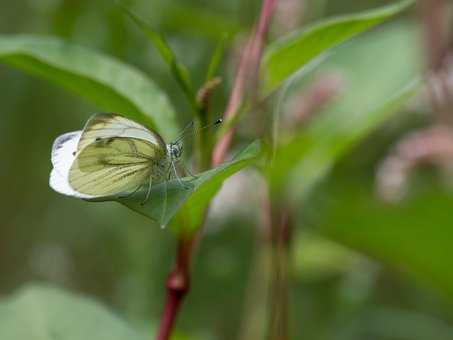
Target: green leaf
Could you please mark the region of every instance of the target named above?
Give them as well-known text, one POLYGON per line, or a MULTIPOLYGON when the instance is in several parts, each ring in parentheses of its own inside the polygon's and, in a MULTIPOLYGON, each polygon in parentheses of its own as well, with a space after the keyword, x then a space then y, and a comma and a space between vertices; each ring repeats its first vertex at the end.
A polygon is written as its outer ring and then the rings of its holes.
POLYGON ((127 198, 119 199, 118 201, 135 211, 148 217, 162 226, 167 225, 174 216, 178 214, 177 220, 178 224, 174 227, 177 232, 186 231, 193 231, 200 225, 206 208, 208 207, 209 203, 221 187, 224 180, 245 167, 252 164, 256 160, 260 153, 260 143, 254 142, 236 156, 233 160, 213 169, 197 174, 197 178, 189 181, 183 181, 187 187, 183 187, 177 180, 172 180, 152 187, 149 201, 143 204, 144 192, 138 193, 127 198))
POLYGON ((133 20, 160 54, 162 58, 168 65, 174 77, 183 91, 196 113, 198 109, 195 92, 191 83, 189 73, 187 69, 183 64, 179 63, 171 48, 162 34, 153 29, 153 28, 140 18, 123 6, 121 7, 128 16, 133 20))
POLYGON ((0 61, 18 68, 28 73, 50 80, 87 99, 98 105, 102 110, 120 113, 155 129, 167 139, 174 138, 178 130, 174 112, 165 95, 155 84, 140 71, 111 57, 77 45, 55 38, 30 35, 0 35, 0 61))
POLYGON ((273 43, 266 48, 261 69, 261 77, 263 82, 262 93, 266 96, 299 70, 327 50, 364 31, 385 21, 414 3, 414 0, 405 0, 388 6, 356 14, 339 17, 322 21, 308 28, 301 31, 290 34, 273 43))
POLYGON ((453 302, 453 272, 451 268, 451 253, 453 232, 450 209, 453 205, 453 193, 442 184, 424 180, 418 181, 412 181, 412 189, 409 197, 397 205, 386 204, 378 199, 375 194, 374 181, 370 180, 361 180, 360 176, 352 176, 348 174, 339 177, 335 176, 323 185, 327 190, 323 192, 323 200, 315 199, 318 203, 316 207, 317 219, 315 223, 326 236, 349 247, 375 258, 389 265, 397 268, 417 278, 426 285, 432 287, 453 302))
POLYGON ((295 200, 305 198, 315 184, 329 171, 333 164, 359 141, 394 114, 415 92, 418 87, 420 71, 418 56, 421 55, 417 47, 417 36, 413 25, 406 24, 391 25, 381 30, 367 34, 338 49, 318 71, 318 73, 337 72, 343 77, 342 95, 331 101, 323 111, 316 114, 307 128, 293 138, 277 147, 275 160, 271 169, 271 181, 273 189, 278 190, 286 184, 295 200))
POLYGON ((142 340, 147 339, 131 328, 123 321, 99 304, 86 298, 65 292, 58 289, 42 286, 26 286, 9 298, 3 300, 0 304, 0 339, 17 340, 51 340, 55 339, 76 340, 94 339, 99 340, 142 340))

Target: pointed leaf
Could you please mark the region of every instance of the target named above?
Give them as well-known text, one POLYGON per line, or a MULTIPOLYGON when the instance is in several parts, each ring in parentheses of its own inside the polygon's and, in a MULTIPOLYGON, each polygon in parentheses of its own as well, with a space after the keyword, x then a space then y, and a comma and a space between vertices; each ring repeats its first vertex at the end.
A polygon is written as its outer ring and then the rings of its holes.
POLYGON ((154 221, 162 226, 166 226, 177 213, 179 223, 176 227, 176 231, 182 231, 182 229, 192 231, 199 226, 206 208, 211 200, 221 187, 224 180, 245 167, 252 164, 257 158, 260 152, 260 146, 258 142, 254 142, 236 156, 233 160, 213 169, 197 174, 197 178, 192 180, 184 182, 187 187, 183 187, 177 180, 172 180, 165 183, 154 186, 151 190, 150 199, 143 205, 145 191, 127 198, 119 199, 118 201, 133 210, 150 218, 154 221))
POLYGON ((140 71, 111 57, 94 51, 56 38, 30 35, 0 35, 0 61, 18 68, 28 73, 50 80, 95 103, 104 111, 118 112, 142 123, 154 128, 166 138, 174 138, 178 130, 173 109, 170 105, 166 96, 155 84, 140 71))
POLYGON ((298 32, 292 33, 271 44, 265 51, 261 68, 261 74, 263 82, 262 93, 266 96, 299 70, 327 50, 364 31, 383 22, 405 9, 415 1, 411 0, 405 0, 388 6, 356 14, 350 15, 324 20, 308 28, 298 32))

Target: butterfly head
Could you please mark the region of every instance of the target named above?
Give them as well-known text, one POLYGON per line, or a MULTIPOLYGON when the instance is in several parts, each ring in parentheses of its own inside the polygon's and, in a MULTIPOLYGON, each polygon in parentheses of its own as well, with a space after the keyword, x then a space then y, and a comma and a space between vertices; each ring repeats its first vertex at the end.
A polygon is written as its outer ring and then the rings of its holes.
POLYGON ((167 145, 167 150, 168 154, 173 162, 179 160, 182 155, 183 147, 182 141, 185 137, 192 136, 200 131, 210 127, 218 125, 224 121, 222 119, 218 119, 215 123, 206 125, 202 127, 197 129, 193 129, 194 123, 192 122, 187 125, 176 139, 176 140, 171 143, 167 145))
POLYGON ((177 142, 170 143, 167 148, 168 148, 168 152, 172 160, 175 161, 179 159, 181 157, 183 149, 183 146, 181 142, 177 141, 177 142))

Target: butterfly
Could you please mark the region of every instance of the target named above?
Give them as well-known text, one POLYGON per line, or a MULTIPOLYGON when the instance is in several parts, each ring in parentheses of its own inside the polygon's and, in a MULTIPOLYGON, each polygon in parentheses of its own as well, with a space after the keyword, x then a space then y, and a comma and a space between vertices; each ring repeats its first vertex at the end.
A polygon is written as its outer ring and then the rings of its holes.
POLYGON ((178 181, 182 183, 177 173, 175 164, 181 157, 183 149, 182 139, 188 127, 186 127, 176 141, 166 144, 160 135, 142 125, 115 113, 101 113, 93 116, 88 120, 83 130, 66 133, 56 138, 53 144, 51 155, 52 169, 49 182, 51 188, 60 193, 70 196, 86 199, 93 199, 131 195, 143 188, 147 188, 146 196, 144 202, 148 200, 152 185, 164 182, 169 179, 172 169, 178 181))

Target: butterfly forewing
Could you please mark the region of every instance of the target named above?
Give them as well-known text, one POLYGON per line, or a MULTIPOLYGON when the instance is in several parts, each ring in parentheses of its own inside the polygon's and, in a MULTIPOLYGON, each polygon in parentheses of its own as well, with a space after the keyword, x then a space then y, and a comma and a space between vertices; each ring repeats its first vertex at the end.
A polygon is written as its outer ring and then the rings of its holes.
POLYGON ((165 151, 166 149, 165 143, 159 135, 151 131, 145 127, 133 121, 119 115, 111 113, 101 113, 95 115, 89 119, 83 131, 77 150, 79 152, 89 145, 97 140, 115 137, 127 137, 141 139, 145 140, 152 144, 154 144, 165 151))
POLYGON ((69 172, 69 183, 74 190, 81 193, 98 197, 116 195, 133 191, 155 179, 158 180, 162 177, 165 171, 166 151, 158 145, 142 139, 126 137, 113 137, 100 139, 96 136, 96 140, 79 151, 76 158, 73 163, 69 172))

